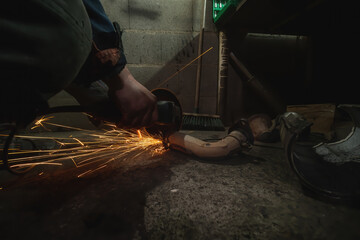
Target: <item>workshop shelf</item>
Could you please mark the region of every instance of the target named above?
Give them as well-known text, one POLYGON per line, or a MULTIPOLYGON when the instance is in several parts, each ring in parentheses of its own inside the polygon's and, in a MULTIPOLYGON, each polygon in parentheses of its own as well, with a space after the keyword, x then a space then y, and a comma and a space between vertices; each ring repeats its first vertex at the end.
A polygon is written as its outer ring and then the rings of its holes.
POLYGON ((225 19, 233 13, 235 12, 236 8, 238 5, 242 0, 213 0, 213 20, 215 24, 217 24, 224 21, 225 19))

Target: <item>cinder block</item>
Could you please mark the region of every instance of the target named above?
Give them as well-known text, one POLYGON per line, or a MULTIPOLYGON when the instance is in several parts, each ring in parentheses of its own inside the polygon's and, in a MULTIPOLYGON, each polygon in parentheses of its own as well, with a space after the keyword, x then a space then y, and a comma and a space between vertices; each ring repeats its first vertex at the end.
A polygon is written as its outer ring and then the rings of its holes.
POLYGON ((123 36, 123 40, 124 50, 127 60, 129 64, 144 64, 148 63, 153 64, 162 64, 161 55, 161 35, 154 32, 146 32, 124 31, 123 36))
MULTIPOLYGON (((118 21, 125 30, 123 36, 123 41, 129 69, 137 80, 151 90, 159 87, 169 89, 177 95, 185 111, 190 112, 194 111, 194 104, 196 80, 197 60, 184 69, 181 69, 198 56, 199 32, 202 26, 203 0, 179 0, 175 1, 161 0, 154 1, 126 0, 101 0, 110 18, 118 21), (123 24, 127 21, 128 25, 123 24)), ((218 40, 212 18, 212 0, 207 0, 206 16, 203 51, 213 46, 213 49, 202 57, 202 74, 200 96, 201 96, 200 107, 205 113, 214 113, 216 108, 218 54, 218 40)))
MULTIPOLYGON (((104 8, 111 21, 118 21, 124 29, 154 30, 165 31, 194 31, 199 32, 202 26, 203 4, 203 0, 184 0, 170 1, 164 0, 156 1, 122 0, 101 0, 104 8)), ((212 0, 207 0, 207 4, 205 28, 206 31, 215 31, 216 29, 212 19, 212 0)))
POLYGON ((165 0, 149 1, 129 0, 130 26, 131 29, 146 30, 173 31, 192 31, 192 0, 179 0, 173 1, 165 0))
POLYGON ((191 33, 160 33, 148 31, 124 31, 123 38, 124 50, 129 64, 187 64, 197 57, 198 40, 194 39, 193 38, 191 33))
POLYGON ((137 65, 128 64, 127 66, 132 74, 138 82, 139 82, 145 86, 148 86, 149 82, 153 77, 156 73, 162 69, 162 65, 155 65, 151 66, 137 65))
POLYGON ((193 27, 193 31, 194 31, 198 34, 201 29, 202 25, 202 17, 203 11, 202 9, 203 5, 203 1, 205 0, 193 0, 192 9, 193 27))
POLYGON ((100 0, 103 5, 105 11, 109 18, 112 22, 117 21, 122 29, 129 29, 130 21, 128 0, 115 0, 117 1, 111 0, 100 0))

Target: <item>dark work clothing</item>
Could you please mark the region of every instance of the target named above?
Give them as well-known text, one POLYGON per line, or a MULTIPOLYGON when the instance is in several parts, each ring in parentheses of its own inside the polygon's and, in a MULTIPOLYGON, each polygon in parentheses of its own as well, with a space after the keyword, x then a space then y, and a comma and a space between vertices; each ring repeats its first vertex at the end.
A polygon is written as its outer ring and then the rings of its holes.
POLYGON ((93 35, 93 39, 97 47, 102 50, 105 49, 116 47, 118 36, 112 23, 107 16, 99 0, 83 0, 84 5, 89 16, 91 23, 92 31, 93 35))
POLYGON ((39 107, 46 107, 48 99, 63 89, 74 80, 91 51, 92 35, 90 21, 84 6, 81 0, 19 0, 15 1, 3 1, 0 8, 0 121, 22 121, 37 112, 39 107))
POLYGON ((84 5, 90 18, 92 30, 94 35, 98 33, 115 33, 115 30, 112 24, 112 23, 107 16, 104 10, 102 5, 99 0, 83 0, 84 5))
POLYGON ((95 81, 118 74, 125 66, 127 62, 122 46, 121 33, 120 29, 116 29, 106 14, 100 0, 83 0, 84 5, 90 18, 93 36, 93 49, 83 68, 76 79, 75 83, 84 85, 88 85, 95 81), (115 64, 113 59, 106 60, 106 58, 109 54, 114 55, 118 54, 116 62, 115 64), (99 61, 100 56, 103 58, 99 61), (102 50, 106 50, 102 54, 102 50), (118 53, 114 50, 117 49, 118 53))
POLYGON ((18 0, 3 2, 0 9, 0 107, 0 122, 20 121, 37 112, 40 105, 46 109, 48 99, 67 87, 73 82, 89 85, 93 82, 119 73, 126 66, 126 59, 121 48, 121 32, 116 30, 108 18, 99 0, 18 0), (107 56, 111 56, 108 61, 107 56))
POLYGON ((50 1, 42 0, 18 0, 16 1, 7 1, 3 2, 0 11, 0 67, 1 71, 0 76, 2 81, 12 82, 16 87, 27 86, 38 89, 47 99, 61 90, 75 78, 86 59, 91 49, 92 35, 90 22, 84 6, 81 0, 54 0, 50 1))

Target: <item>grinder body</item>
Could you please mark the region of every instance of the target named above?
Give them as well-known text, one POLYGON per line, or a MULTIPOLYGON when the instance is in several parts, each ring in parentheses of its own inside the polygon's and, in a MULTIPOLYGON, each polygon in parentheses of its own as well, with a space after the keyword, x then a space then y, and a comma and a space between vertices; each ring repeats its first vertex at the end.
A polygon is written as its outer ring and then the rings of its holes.
POLYGON ((180 130, 182 122, 182 109, 179 101, 173 92, 167 89, 160 88, 152 90, 152 93, 157 97, 158 103, 158 121, 154 125, 147 128, 146 129, 147 132, 154 137, 162 138, 162 139, 166 138, 173 133, 180 130))

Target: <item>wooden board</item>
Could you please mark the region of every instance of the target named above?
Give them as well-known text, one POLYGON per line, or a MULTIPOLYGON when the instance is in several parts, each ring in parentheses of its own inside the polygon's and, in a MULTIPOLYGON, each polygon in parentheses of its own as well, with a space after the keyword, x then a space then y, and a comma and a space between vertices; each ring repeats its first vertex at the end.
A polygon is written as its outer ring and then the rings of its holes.
POLYGON ((314 132, 325 134, 325 137, 329 135, 332 129, 334 121, 335 110, 336 108, 335 104, 310 104, 306 105, 291 105, 287 106, 287 111, 290 112, 294 112, 298 113, 306 118, 308 121, 313 123, 312 128, 311 126, 311 131, 314 132))

